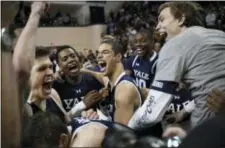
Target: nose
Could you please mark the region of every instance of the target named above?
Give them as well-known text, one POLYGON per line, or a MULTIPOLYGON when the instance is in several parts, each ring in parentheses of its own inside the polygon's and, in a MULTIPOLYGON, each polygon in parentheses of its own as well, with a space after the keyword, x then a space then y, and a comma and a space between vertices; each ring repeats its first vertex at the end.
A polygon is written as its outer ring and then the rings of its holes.
POLYGON ((156 31, 159 31, 160 27, 160 24, 159 21, 156 27, 156 31))
POLYGON ((101 53, 98 53, 97 58, 97 60, 102 59, 102 57, 103 57, 101 53))
POLYGON ((48 76, 53 75, 53 69, 52 68, 48 68, 46 71, 46 75, 48 76))

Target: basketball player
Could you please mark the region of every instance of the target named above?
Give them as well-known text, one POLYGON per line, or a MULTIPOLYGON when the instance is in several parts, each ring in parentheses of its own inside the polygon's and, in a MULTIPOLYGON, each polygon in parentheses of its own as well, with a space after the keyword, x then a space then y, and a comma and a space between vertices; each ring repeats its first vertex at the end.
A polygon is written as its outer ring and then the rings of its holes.
POLYGON ((62 122, 59 117, 51 113, 47 112, 41 112, 34 115, 29 121, 23 132, 22 147, 26 148, 53 147, 67 148, 72 147, 101 147, 102 143, 104 143, 110 141, 111 142, 115 142, 114 145, 118 145, 115 140, 113 141, 112 136, 117 136, 113 133, 119 133, 121 135, 116 137, 119 141, 119 144, 127 143, 131 141, 130 138, 135 139, 135 133, 129 128, 125 126, 120 124, 107 121, 91 121, 86 119, 78 118, 74 118, 69 126, 62 122), (121 138, 118 137, 123 137, 123 139, 121 138))
POLYGON ((62 74, 60 79, 56 79, 53 84, 53 88, 57 91, 61 99, 62 104, 64 109, 68 112, 69 111, 75 106, 78 104, 82 109, 84 106, 82 100, 88 97, 87 94, 91 92, 93 99, 100 97, 99 92, 100 89, 104 86, 99 82, 92 76, 88 74, 84 74, 80 72, 81 65, 80 58, 77 52, 72 47, 65 45, 66 46, 62 46, 57 49, 56 57, 57 61, 58 64, 62 74))
POLYGON ((168 2, 161 5, 159 11, 160 13, 157 28, 160 33, 167 33, 166 43, 161 50, 159 56, 155 78, 147 99, 141 108, 138 110, 130 121, 129 126, 135 128, 146 126, 150 126, 156 122, 161 120, 172 100, 175 89, 182 80, 190 91, 196 105, 191 115, 191 125, 193 127, 213 116, 213 113, 208 110, 206 103, 206 97, 210 90, 214 87, 221 89, 225 89, 225 70, 225 61, 223 60, 225 56, 225 33, 215 30, 207 29, 202 27, 201 17, 199 12, 200 8, 196 6, 196 4, 192 2, 168 2))
POLYGON ((107 77, 110 83, 108 83, 112 86, 111 91, 110 99, 108 100, 111 102, 107 102, 105 103, 109 105, 109 111, 111 118, 112 121, 118 122, 127 125, 134 112, 141 104, 142 100, 141 101, 141 96, 138 89, 135 84, 134 80, 129 76, 125 73, 122 62, 122 55, 124 54, 123 51, 122 47, 116 39, 112 38, 113 39, 103 39, 103 40, 100 45, 98 51, 98 61, 101 68, 102 73, 98 73, 86 70, 86 72, 92 74, 100 81, 104 84, 107 85, 107 79, 104 78, 107 77))
POLYGON ((153 33, 150 31, 144 30, 146 31, 140 32, 138 32, 135 37, 134 42, 135 49, 136 55, 131 57, 127 60, 125 70, 126 68, 126 72, 134 78, 136 82, 136 85, 140 88, 149 88, 154 78, 155 71, 156 67, 156 62, 158 57, 157 53, 153 50, 152 49, 153 33))

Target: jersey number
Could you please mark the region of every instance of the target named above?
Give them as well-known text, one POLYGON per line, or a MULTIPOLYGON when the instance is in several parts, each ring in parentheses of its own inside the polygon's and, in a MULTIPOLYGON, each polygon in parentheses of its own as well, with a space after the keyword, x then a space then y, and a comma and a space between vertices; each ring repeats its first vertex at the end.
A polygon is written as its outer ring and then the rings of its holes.
POLYGON ((136 78, 136 85, 141 88, 146 88, 146 82, 142 79, 136 78))

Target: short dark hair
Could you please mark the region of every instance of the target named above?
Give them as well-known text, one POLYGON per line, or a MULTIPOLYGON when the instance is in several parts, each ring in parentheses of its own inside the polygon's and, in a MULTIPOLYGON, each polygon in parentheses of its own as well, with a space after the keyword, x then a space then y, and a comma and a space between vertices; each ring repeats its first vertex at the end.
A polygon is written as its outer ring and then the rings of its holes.
POLYGON ((137 137, 134 131, 130 128, 124 125, 118 123, 114 123, 114 125, 110 128, 107 129, 105 133, 105 136, 102 143, 102 147, 105 148, 115 148, 128 147, 137 141, 137 137))
POLYGON ((119 54, 120 53, 123 57, 124 53, 125 55, 126 49, 124 49, 120 42, 118 42, 120 41, 114 38, 109 38, 104 40, 99 44, 107 44, 111 45, 112 49, 113 50, 115 54, 119 54))
POLYGON ((153 28, 150 28, 137 32, 136 36, 138 34, 145 35, 146 36, 148 41, 149 41, 150 48, 154 47, 153 46, 154 38, 154 33, 153 28))
POLYGON ((26 125, 23 130, 22 139, 22 147, 25 148, 31 148, 48 147, 50 148, 59 146, 59 142, 61 134, 68 134, 68 130, 66 125, 63 123, 59 117, 51 113, 47 112, 39 112, 41 113, 37 113, 32 117, 31 117, 26 125))
POLYGON ((35 58, 45 57, 46 56, 50 56, 50 52, 49 49, 43 46, 37 46, 35 50, 35 58))
POLYGON ((202 15, 200 14, 205 11, 204 10, 200 5, 194 2, 175 1, 173 2, 167 2, 160 5, 159 10, 159 14, 163 9, 168 8, 170 8, 171 13, 174 17, 175 18, 181 20, 184 15, 185 19, 185 20, 183 25, 187 27, 194 26, 204 26, 203 19, 204 19, 202 15))
POLYGON ((68 45, 63 45, 61 46, 57 46, 56 58, 57 64, 59 60, 58 57, 59 59, 59 53, 64 50, 69 48, 73 50, 78 58, 80 62, 82 59, 76 50, 72 47, 68 45))

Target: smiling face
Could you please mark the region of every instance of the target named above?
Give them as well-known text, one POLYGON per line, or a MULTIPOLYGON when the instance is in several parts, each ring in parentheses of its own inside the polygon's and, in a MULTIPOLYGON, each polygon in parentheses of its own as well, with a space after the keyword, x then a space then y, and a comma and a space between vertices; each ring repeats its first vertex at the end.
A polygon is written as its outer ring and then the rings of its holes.
POLYGON ((101 43, 98 50, 99 54, 98 52, 98 58, 97 58, 99 66, 101 67, 101 70, 105 76, 108 76, 112 74, 116 66, 117 60, 116 60, 114 51, 112 50, 112 46, 110 44, 104 43, 102 45, 101 43))
POLYGON ((68 49, 63 49, 63 50, 59 52, 58 58, 58 62, 59 66, 63 73, 64 74, 72 77, 77 76, 80 72, 80 64, 78 56, 74 50, 70 48, 66 48, 68 49))
POLYGON ((151 50, 150 47, 150 45, 147 34, 145 33, 139 33, 135 36, 134 43, 135 49, 138 56, 142 56, 146 55, 146 53, 150 52, 147 50, 151 50))
POLYGON ((167 7, 165 8, 161 11, 159 16, 158 19, 158 23, 156 29, 159 31, 160 35, 166 34, 167 35, 166 40, 168 40, 177 35, 181 32, 181 25, 183 24, 184 20, 179 20, 175 18, 174 17, 171 12, 171 11, 170 7, 167 7))
POLYGON ((40 57, 35 59, 34 64, 31 71, 30 82, 31 86, 31 90, 35 96, 39 98, 44 99, 48 98, 51 92, 53 80, 54 80, 53 69, 52 63, 49 58, 48 56, 43 56, 45 57, 40 57))

